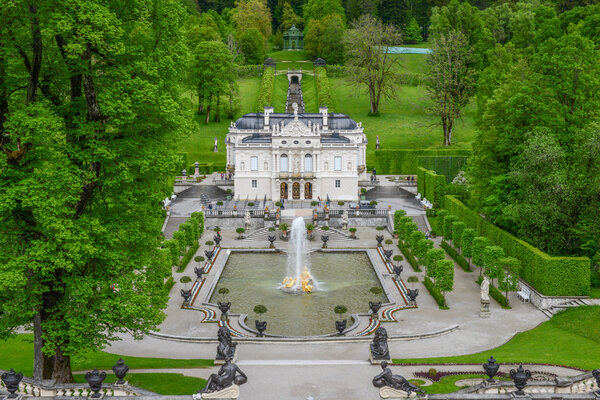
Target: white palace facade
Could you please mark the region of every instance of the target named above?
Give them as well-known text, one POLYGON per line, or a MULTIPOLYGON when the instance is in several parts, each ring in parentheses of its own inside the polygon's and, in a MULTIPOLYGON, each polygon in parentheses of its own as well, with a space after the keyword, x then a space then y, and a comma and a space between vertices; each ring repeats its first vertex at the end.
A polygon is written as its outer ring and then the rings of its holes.
POLYGON ((264 112, 247 114, 230 125, 226 141, 228 170, 234 174, 234 194, 236 199, 262 200, 265 196, 269 200, 277 201, 281 199, 292 200, 337 200, 354 201, 359 198, 358 181, 367 179, 366 162, 366 149, 367 141, 361 123, 357 123, 346 115, 338 113, 329 114, 326 107, 321 107, 318 113, 297 113, 297 106, 294 113, 274 113, 272 107, 265 107, 264 112))

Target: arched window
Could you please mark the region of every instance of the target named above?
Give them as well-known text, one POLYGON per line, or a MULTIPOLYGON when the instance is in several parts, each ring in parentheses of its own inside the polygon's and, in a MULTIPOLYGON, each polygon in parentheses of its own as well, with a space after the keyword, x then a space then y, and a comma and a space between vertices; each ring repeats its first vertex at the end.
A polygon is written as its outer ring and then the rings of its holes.
POLYGON ((280 172, 287 172, 289 171, 288 162, 288 157, 286 154, 282 154, 280 157, 280 172))
POLYGON ((313 172, 313 162, 312 155, 310 154, 306 154, 304 158, 304 172, 313 172))

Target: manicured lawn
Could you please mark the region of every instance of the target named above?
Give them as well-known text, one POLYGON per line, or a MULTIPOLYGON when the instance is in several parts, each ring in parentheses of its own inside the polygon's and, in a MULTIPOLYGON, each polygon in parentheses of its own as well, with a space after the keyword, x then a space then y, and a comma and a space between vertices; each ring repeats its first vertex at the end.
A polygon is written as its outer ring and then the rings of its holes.
POLYGON ((279 71, 285 71, 289 69, 303 70, 307 70, 311 71, 314 70, 314 65, 312 62, 296 61, 294 62, 277 62, 276 65, 276 70, 279 71))
MULTIPOLYGON (((357 90, 352 83, 343 78, 331 78, 330 82, 332 95, 338 111, 348 115, 357 121, 362 121, 364 129, 369 141, 367 149, 367 163, 373 163, 376 136, 379 136, 382 149, 413 149, 442 148, 443 135, 436 116, 429 111, 432 102, 428 99, 425 87, 402 86, 398 89, 396 99, 381 101, 380 108, 381 115, 377 117, 368 116, 370 105, 368 96, 364 90, 357 90)), ((453 148, 470 148, 475 135, 474 119, 475 105, 473 104, 465 108, 463 120, 457 122, 453 136, 453 148)))
MULTIPOLYGON (((152 391, 162 395, 189 395, 198 391, 206 386, 206 381, 205 379, 186 376, 174 373, 133 373, 126 376, 125 380, 133 386, 152 391)), ((74 374, 75 381, 79 383, 86 383, 85 378, 83 374, 74 374)), ((112 383, 116 381, 116 377, 112 374, 108 373, 104 383, 112 383)))
POLYGON ((309 59, 305 51, 301 50, 302 51, 291 51, 282 50, 269 53, 268 56, 272 58, 276 61, 294 61, 309 60, 309 59))
POLYGON ((539 363, 563 365, 589 370, 599 368, 600 350, 600 306, 587 306, 567 310, 556 315, 550 320, 529 331, 517 334, 514 338, 507 343, 489 351, 461 356, 411 359, 393 359, 394 363, 402 364, 413 363, 482 363, 492 355, 501 363, 539 363))
MULTIPOLYGON (((182 153, 188 153, 188 165, 192 165, 195 161, 225 164, 226 160, 226 156, 224 140, 227 134, 230 121, 226 116, 222 114, 221 122, 215 123, 212 118, 209 124, 204 124, 205 115, 199 115, 195 113, 195 121, 197 125, 197 131, 193 133, 188 137, 179 142, 177 146, 177 152, 182 153), (218 140, 218 153, 212 152, 215 136, 218 140)), ((240 108, 234 120, 247 113, 255 112, 256 103, 260 86, 261 78, 243 78, 238 81, 239 89, 239 101, 240 108)), ((189 105, 193 110, 197 110, 198 106, 198 102, 197 97, 193 97, 189 105)), ((189 92, 184 98, 190 99, 189 92)))
POLYGON ((600 298, 600 288, 591 288, 590 293, 590 297, 593 298, 600 298))
POLYGON ((289 82, 286 75, 277 75, 275 78, 272 99, 272 105, 276 113, 281 113, 285 112, 287 95, 287 91, 289 82))
POLYGON ((402 47, 422 48, 429 48, 431 44, 429 42, 425 41, 426 42, 422 42, 415 44, 403 44, 402 47))
POLYGON ((400 71, 406 73, 426 73, 426 56, 418 54, 401 54, 394 56, 399 58, 400 71))
MULTIPOLYGON (((460 387, 456 385, 456 382, 463 379, 485 379, 488 377, 485 375, 471 374, 463 374, 459 375, 451 375, 443 377, 439 381, 432 384, 428 386, 423 386, 423 388, 427 393, 432 394, 438 394, 451 393, 456 391, 467 386, 460 387)), ((418 379, 411 379, 410 381, 417 385, 417 386, 421 386, 418 379)), ((506 380, 506 378, 495 378, 501 380, 506 380)), ((425 381, 419 380, 423 383, 425 381)))
MULTIPOLYGON (((105 352, 93 352, 86 357, 72 360, 72 368, 74 371, 81 370, 90 370, 94 368, 110 370, 121 356, 132 369, 173 368, 196 368, 214 366, 213 360, 191 359, 169 359, 136 357, 122 356, 105 352)), ((0 368, 4 369, 8 369, 12 368, 16 371, 21 372, 27 376, 32 376, 33 372, 33 334, 19 334, 12 338, 5 341, 0 341, 0 368)))

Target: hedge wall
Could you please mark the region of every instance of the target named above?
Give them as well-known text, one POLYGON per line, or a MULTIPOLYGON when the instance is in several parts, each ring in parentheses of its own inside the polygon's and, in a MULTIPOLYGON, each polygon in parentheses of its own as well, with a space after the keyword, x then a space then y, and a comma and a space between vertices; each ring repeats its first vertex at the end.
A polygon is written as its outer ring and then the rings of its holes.
POLYGON ((443 175, 439 175, 432 171, 419 167, 417 170, 417 188, 418 192, 433 204, 435 208, 443 207, 445 191, 446 180, 443 175))
POLYGON ((375 150, 375 167, 379 174, 417 174, 417 170, 419 166, 419 157, 430 156, 428 157, 436 156, 445 157, 454 156, 467 157, 471 155, 473 151, 466 149, 467 150, 451 149, 447 150, 441 149, 384 149, 382 150, 375 150))
POLYGON ((274 83, 275 73, 275 68, 271 67, 265 67, 262 78, 261 85, 257 102, 257 112, 264 112, 264 107, 272 105, 272 96, 274 83))
POLYGON ((507 255, 519 259, 522 266, 520 275, 524 279, 541 293, 548 296, 565 296, 588 295, 590 290, 590 260, 585 257, 554 257, 547 254, 485 220, 453 196, 445 196, 445 207, 452 214, 457 216, 469 227, 475 229, 479 235, 489 238, 492 243, 502 247, 507 255))
POLYGON ((427 170, 431 170, 438 174, 446 176, 446 182, 451 183, 452 181, 460 171, 465 169, 468 158, 470 155, 470 150, 468 155, 461 156, 455 155, 449 155, 433 156, 427 155, 418 157, 418 166, 427 170))
POLYGON ((450 257, 466 272, 474 272, 470 267, 469 262, 461 255, 451 246, 446 242, 442 239, 441 246, 450 257))
POLYGON ((335 109, 330 91, 330 86, 325 67, 317 67, 315 70, 315 74, 317 90, 317 97, 319 106, 327 106, 330 113, 335 112, 335 109))

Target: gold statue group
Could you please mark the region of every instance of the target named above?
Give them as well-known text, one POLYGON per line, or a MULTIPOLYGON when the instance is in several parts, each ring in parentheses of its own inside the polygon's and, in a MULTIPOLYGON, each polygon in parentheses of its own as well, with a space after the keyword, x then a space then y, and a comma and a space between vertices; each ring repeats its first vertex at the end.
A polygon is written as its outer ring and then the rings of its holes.
MULTIPOLYGON (((303 292, 308 293, 312 292, 313 288, 313 280, 311 275, 309 271, 308 272, 308 267, 305 266, 303 271, 300 275, 301 285, 303 292)), ((282 285, 286 288, 292 288, 296 282, 297 278, 289 277, 285 277, 282 282, 282 285)))

